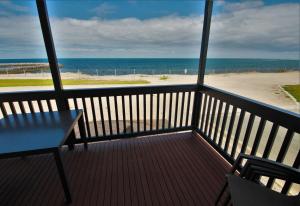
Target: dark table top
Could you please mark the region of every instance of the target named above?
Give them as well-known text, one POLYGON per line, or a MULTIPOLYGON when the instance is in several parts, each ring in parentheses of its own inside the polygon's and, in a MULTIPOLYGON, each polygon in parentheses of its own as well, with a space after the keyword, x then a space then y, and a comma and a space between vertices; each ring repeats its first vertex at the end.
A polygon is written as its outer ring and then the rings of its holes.
POLYGON ((227 178, 231 195, 231 199, 234 206, 300 206, 300 196, 287 196, 283 194, 278 193, 265 187, 247 180, 246 180, 234 175, 228 175, 227 178))
POLYGON ((9 115, 0 120, 0 156, 2 157, 6 155, 16 155, 23 152, 27 152, 31 151, 57 148, 63 144, 73 128, 75 124, 79 118, 82 114, 82 110, 73 110, 69 111, 48 112, 28 114, 9 115))

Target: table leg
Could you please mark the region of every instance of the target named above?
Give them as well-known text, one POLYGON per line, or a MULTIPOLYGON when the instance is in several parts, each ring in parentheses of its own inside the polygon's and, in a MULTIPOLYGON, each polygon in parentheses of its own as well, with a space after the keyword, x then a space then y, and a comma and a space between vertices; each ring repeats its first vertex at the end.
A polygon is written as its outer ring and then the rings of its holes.
POLYGON ((67 143, 69 150, 74 150, 74 141, 76 137, 74 129, 73 129, 70 134, 67 140, 67 143))
POLYGON ((68 183, 66 178, 63 166, 60 154, 58 149, 54 151, 54 155, 59 175, 63 188, 65 195, 66 201, 67 203, 71 203, 72 202, 71 195, 69 189, 68 183))
POLYGON ((80 135, 84 142, 84 146, 86 150, 88 146, 87 145, 86 133, 85 128, 84 122, 83 115, 79 118, 78 123, 80 135))

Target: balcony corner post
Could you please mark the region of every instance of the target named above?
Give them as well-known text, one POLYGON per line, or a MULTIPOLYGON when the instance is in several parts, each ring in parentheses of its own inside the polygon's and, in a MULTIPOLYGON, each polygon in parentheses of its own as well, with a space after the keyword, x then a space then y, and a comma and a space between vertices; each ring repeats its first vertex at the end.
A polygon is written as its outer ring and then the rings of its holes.
POLYGON ((202 36, 199 65, 198 69, 197 86, 197 90, 196 88, 193 106, 192 125, 192 126, 194 130, 198 128, 199 122, 200 111, 202 99, 202 95, 201 91, 204 84, 204 79, 206 63, 208 46, 210 30, 212 12, 213 4, 213 0, 206 0, 205 6, 204 17, 202 35, 202 36))

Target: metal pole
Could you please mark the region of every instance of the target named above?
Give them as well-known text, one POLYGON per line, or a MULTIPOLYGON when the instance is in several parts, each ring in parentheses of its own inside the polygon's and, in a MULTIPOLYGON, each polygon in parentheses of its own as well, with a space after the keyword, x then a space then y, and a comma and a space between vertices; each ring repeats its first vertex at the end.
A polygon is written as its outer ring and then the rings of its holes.
POLYGON ((69 109, 67 105, 66 100, 63 99, 62 95, 63 87, 62 83, 58 64, 56 54, 55 48, 52 35, 51 28, 48 15, 47 6, 45 0, 36 0, 37 8, 42 31, 48 59, 52 77, 53 82, 55 91, 57 94, 57 99, 56 97, 57 105, 59 110, 64 110, 69 109))
POLYGON ((205 6, 204 17, 201 46, 200 55, 199 65, 197 81, 197 86, 198 84, 197 90, 195 94, 193 109, 192 125, 195 129, 198 127, 200 111, 202 99, 202 93, 200 93, 201 87, 204 83, 204 79, 206 63, 207 54, 209 38, 211 21, 212 12, 213 4, 213 0, 206 0, 205 6))

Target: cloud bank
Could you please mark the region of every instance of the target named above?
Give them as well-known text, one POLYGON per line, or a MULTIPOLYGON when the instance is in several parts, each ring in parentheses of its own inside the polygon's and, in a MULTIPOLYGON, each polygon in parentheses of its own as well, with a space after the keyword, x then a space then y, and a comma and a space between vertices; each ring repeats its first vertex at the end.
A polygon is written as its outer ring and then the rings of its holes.
MULTIPOLYGON (((70 18, 50 18, 58 57, 199 57, 203 16, 188 16, 184 17, 174 15, 142 20, 135 18, 108 20, 96 18, 85 20, 70 18)), ((300 4, 285 4, 265 6, 260 3, 254 4, 230 4, 224 3, 224 11, 214 15, 212 20, 209 50, 209 57, 264 58, 298 59, 300 47, 299 14, 300 4)), ((7 15, 9 16, 0 16, 0 58, 45 57, 45 51, 39 24, 37 17, 7 15)), ((104 5, 94 12, 104 9, 112 13, 114 8, 108 8, 104 5)))

